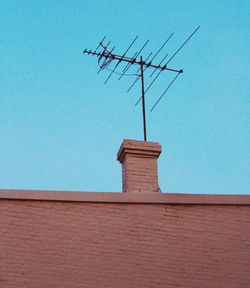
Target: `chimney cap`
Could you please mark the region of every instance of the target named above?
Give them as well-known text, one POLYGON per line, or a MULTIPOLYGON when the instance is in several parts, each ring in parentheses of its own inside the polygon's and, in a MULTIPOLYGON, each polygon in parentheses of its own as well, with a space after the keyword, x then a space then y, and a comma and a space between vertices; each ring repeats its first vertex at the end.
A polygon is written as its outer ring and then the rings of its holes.
POLYGON ((152 158, 158 158, 161 153, 162 149, 161 145, 157 142, 148 142, 136 140, 124 139, 117 154, 117 160, 121 163, 122 163, 126 154, 130 154, 137 156, 152 158))

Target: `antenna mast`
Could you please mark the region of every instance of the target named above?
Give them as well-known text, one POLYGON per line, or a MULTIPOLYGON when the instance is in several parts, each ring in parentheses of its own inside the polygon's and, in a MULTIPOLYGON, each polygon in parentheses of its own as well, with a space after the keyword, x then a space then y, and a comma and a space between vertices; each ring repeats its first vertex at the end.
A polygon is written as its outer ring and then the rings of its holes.
POLYGON ((144 137, 144 141, 147 141, 146 124, 146 120, 145 105, 145 100, 144 85, 144 81, 143 60, 141 55, 140 57, 140 64, 141 78, 142 94, 142 104, 143 120, 143 125, 144 137))

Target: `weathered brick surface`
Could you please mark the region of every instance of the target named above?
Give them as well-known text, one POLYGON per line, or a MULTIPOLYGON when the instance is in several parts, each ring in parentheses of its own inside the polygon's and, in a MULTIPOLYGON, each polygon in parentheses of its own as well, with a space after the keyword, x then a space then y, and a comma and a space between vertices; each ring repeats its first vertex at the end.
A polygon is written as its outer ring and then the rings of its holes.
POLYGON ((117 158, 122 165, 122 186, 123 192, 159 192, 160 190, 158 182, 158 176, 157 159, 161 152, 161 146, 156 142, 149 142, 125 139, 122 144, 118 152, 117 158))
POLYGON ((94 203, 43 201, 9 200, 0 200, 0 288, 56 288, 76 287, 135 288, 146 287, 155 288, 159 287, 212 288, 250 288, 250 206, 224 205, 190 205, 94 203))

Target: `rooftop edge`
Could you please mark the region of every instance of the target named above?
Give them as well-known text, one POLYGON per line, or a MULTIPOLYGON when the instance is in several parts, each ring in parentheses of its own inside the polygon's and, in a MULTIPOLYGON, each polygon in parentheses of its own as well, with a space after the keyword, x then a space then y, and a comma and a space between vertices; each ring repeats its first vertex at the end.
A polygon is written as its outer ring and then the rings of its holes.
POLYGON ((166 193, 136 193, 102 192, 85 192, 63 191, 35 190, 2 189, 0 189, 0 200, 8 199, 13 200, 50 201, 84 202, 105 203, 119 203, 164 204, 172 204, 193 205, 197 204, 202 205, 250 205, 250 195, 228 195, 200 194, 188 194, 166 193))

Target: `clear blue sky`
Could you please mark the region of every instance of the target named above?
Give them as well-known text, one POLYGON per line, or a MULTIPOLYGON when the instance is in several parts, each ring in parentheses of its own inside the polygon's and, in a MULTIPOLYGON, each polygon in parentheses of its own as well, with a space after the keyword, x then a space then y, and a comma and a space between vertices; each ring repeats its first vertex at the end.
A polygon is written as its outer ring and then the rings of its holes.
MULTIPOLYGON (((156 51, 171 32, 175 33, 164 52, 172 54, 199 24, 202 28, 171 63, 170 67, 184 69, 184 73, 177 80, 160 104, 152 113, 148 113, 148 137, 150 141, 156 141, 163 145, 163 152, 159 160, 159 180, 162 191, 186 193, 224 193, 250 194, 250 81, 249 77, 250 59, 250 1, 214 0, 148 1, 55 1, 51 0, 35 1, 2 0, 0 6, 0 57, 1 63, 0 86, 0 188, 68 190, 85 191, 121 191, 121 166, 116 160, 116 154, 123 139, 142 139, 141 107, 133 106, 140 95, 139 85, 129 93, 125 92, 134 78, 128 78, 118 81, 115 75, 107 85, 102 85, 109 72, 97 75, 97 63, 95 58, 81 54, 85 48, 94 48, 105 34, 116 46, 116 53, 123 52, 135 36, 140 35, 135 48, 139 48, 149 38, 148 51, 156 51)), ((165 72, 147 96, 147 111, 174 76, 165 72)), ((146 74, 146 84, 150 80, 146 74)), ((156 60, 161 60, 163 53, 156 60)))

